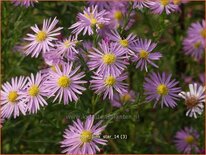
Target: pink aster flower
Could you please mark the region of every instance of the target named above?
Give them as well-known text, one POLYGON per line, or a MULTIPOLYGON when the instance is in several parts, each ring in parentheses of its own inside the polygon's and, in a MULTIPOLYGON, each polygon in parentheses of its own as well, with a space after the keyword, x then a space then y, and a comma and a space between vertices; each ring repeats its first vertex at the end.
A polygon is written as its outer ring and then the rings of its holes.
POLYGON ((135 19, 134 18, 136 14, 135 11, 133 11, 129 14, 128 15, 129 4, 128 2, 124 2, 120 1, 121 2, 117 1, 119 2, 115 1, 117 2, 110 2, 110 8, 106 10, 109 12, 107 17, 110 19, 108 26, 110 30, 115 30, 119 28, 119 27, 123 28, 124 26, 126 31, 127 30, 132 26, 135 21, 135 19), (127 24, 125 28, 125 19, 126 18, 128 18, 128 23, 126 23, 127 24))
POLYGON ((169 13, 175 12, 179 10, 179 6, 173 3, 172 1, 168 0, 157 0, 155 1, 149 0, 147 3, 149 7, 152 11, 154 14, 162 14, 165 9, 166 13, 167 14, 171 14, 169 13))
POLYGON ((180 152, 189 154, 193 152, 194 151, 195 153, 199 152, 198 143, 199 138, 199 134, 195 129, 186 127, 185 128, 177 132, 175 136, 175 140, 174 140, 177 150, 180 152))
POLYGON ((119 74, 125 69, 127 64, 129 63, 124 60, 127 58, 125 50, 115 43, 107 44, 103 41, 100 43, 99 44, 100 49, 98 49, 94 48, 95 52, 90 52, 88 56, 90 59, 88 63, 90 70, 94 70, 97 69, 96 73, 101 74, 106 73, 115 74, 115 75, 119 74))
POLYGON ((127 91, 127 93, 122 94, 122 95, 118 93, 115 93, 114 96, 113 100, 109 101, 112 103, 112 106, 120 108, 118 107, 120 107, 124 104, 128 102, 131 103, 135 102, 136 94, 134 91, 130 90, 131 91, 127 91))
POLYGON ((111 31, 111 33, 108 33, 108 37, 111 41, 115 42, 121 46, 123 48, 127 50, 127 52, 131 54, 132 53, 134 52, 130 49, 132 44, 136 41, 137 41, 136 35, 132 34, 133 33, 129 34, 126 38, 121 37, 119 33, 116 31, 111 31))
POLYGON ((54 47, 54 42, 52 42, 59 39, 55 38, 59 35, 60 35, 60 32, 59 32, 62 28, 63 27, 55 28, 58 22, 58 21, 55 17, 51 23, 51 18, 48 20, 44 20, 42 29, 40 30, 37 25, 31 27, 31 29, 36 33, 34 34, 27 34, 28 37, 23 39, 27 40, 25 41, 31 42, 23 48, 25 48, 25 54, 27 55, 31 54, 32 57, 38 57, 41 52, 45 53, 49 51, 51 47, 54 47))
POLYGON ((100 138, 102 131, 104 131, 106 126, 101 126, 102 122, 103 121, 101 121, 96 124, 94 124, 94 115, 88 115, 85 122, 80 121, 80 119, 77 119, 77 121, 73 121, 73 125, 69 125, 68 130, 67 128, 64 132, 64 140, 60 142, 62 148, 64 148, 64 151, 63 149, 62 153, 71 154, 96 154, 97 150, 99 153, 100 149, 98 145, 106 145, 107 140, 100 138))
POLYGON ((16 77, 11 79, 11 83, 7 82, 2 85, 1 96, 1 114, 3 118, 9 118, 13 115, 14 118, 18 117, 20 115, 20 111, 24 116, 26 113, 26 105, 24 101, 22 100, 22 96, 20 93, 24 87, 26 82, 25 78, 23 77, 16 77))
POLYGON ((189 28, 187 32, 187 36, 186 37, 183 41, 183 48, 186 55, 189 55, 193 57, 194 59, 199 60, 202 58, 204 51, 205 44, 206 30, 206 25, 204 19, 201 23, 199 22, 193 23, 189 28))
POLYGON ((55 71, 51 70, 50 72, 50 76, 48 78, 45 82, 45 90, 47 90, 49 94, 48 98, 49 97, 51 97, 55 95, 55 97, 53 101, 54 103, 59 97, 59 104, 62 100, 63 97, 64 104, 68 104, 70 102, 79 100, 78 99, 77 94, 80 95, 82 94, 82 91, 86 90, 85 88, 81 86, 83 84, 87 82, 82 80, 81 79, 85 76, 83 72, 77 73, 80 68, 80 66, 75 68, 76 69, 72 70, 73 66, 73 63, 68 63, 64 65, 63 64, 61 69, 57 64, 55 67, 55 71))
POLYGON ((36 3, 39 1, 37 0, 12 0, 12 4, 13 2, 15 6, 25 6, 27 8, 31 6, 33 7, 35 2, 36 3))
POLYGON ((192 39, 193 38, 185 38, 183 41, 183 46, 184 52, 187 56, 188 55, 192 57, 196 60, 200 60, 203 56, 204 51, 204 47, 201 43, 200 41, 192 39))
POLYGON ((28 83, 25 85, 24 90, 23 92, 22 90, 22 96, 24 99, 25 103, 27 103, 27 109, 29 112, 30 113, 37 113, 37 111, 41 109, 39 108, 44 106, 48 104, 47 103, 44 98, 45 96, 46 98, 47 94, 45 91, 43 83, 44 82, 42 77, 40 73, 37 73, 35 77, 32 73, 30 77, 28 77, 28 83))
POLYGON ((79 52, 76 48, 78 42, 79 44, 79 42, 76 37, 73 37, 71 36, 67 39, 62 40, 64 41, 58 41, 56 45, 56 49, 53 51, 54 53, 63 57, 65 57, 71 59, 71 56, 75 56, 74 55, 79 53, 79 52))
POLYGON ((151 42, 151 40, 144 40, 140 39, 132 45, 132 48, 131 48, 134 53, 131 56, 132 61, 137 63, 136 66, 136 68, 140 68, 141 70, 146 69, 144 70, 148 71, 147 66, 148 64, 152 64, 151 65, 158 68, 158 66, 154 63, 151 61, 159 60, 162 56, 162 54, 158 52, 153 52, 153 51, 157 44, 151 42))
POLYGON ((200 21, 202 22, 198 22, 192 23, 187 32, 187 38, 191 38, 191 39, 200 41, 203 47, 204 45, 205 47, 206 32, 206 24, 205 20, 200 21))
POLYGON ((95 76, 92 76, 92 80, 90 81, 91 85, 91 89, 95 91, 95 93, 99 95, 99 94, 103 94, 103 98, 104 100, 107 96, 110 100, 113 100, 114 94, 116 92, 123 94, 127 92, 128 88, 127 89, 128 84, 122 82, 128 78, 128 75, 126 73, 122 73, 124 74, 116 75, 107 74, 103 75, 95 74, 95 76))
POLYGON ((69 28, 70 29, 75 29, 71 32, 77 35, 83 31, 83 35, 86 35, 84 34, 88 33, 88 35, 93 35, 94 32, 93 29, 99 29, 99 26, 108 22, 109 20, 110 19, 106 18, 107 12, 104 10, 103 10, 99 12, 96 5, 91 7, 85 8, 85 10, 81 13, 78 14, 78 21, 69 28))
POLYGON ((154 73, 149 74, 149 76, 145 78, 144 87, 146 98, 146 99, 148 102, 155 101, 154 108, 158 102, 159 101, 161 101, 161 107, 165 106, 168 107, 174 108, 177 104, 176 102, 179 98, 178 94, 180 93, 181 89, 182 88, 175 86, 179 83, 175 80, 171 80, 171 74, 169 75, 164 74, 166 73, 159 74, 161 73, 156 73, 152 72, 154 73))
POLYGON ((185 100, 185 104, 187 107, 186 117, 187 116, 197 118, 197 114, 201 115, 202 114, 204 110, 205 96, 205 88, 203 86, 199 86, 195 83, 193 84, 189 84, 189 91, 184 92, 183 90, 179 95, 181 97, 185 100))

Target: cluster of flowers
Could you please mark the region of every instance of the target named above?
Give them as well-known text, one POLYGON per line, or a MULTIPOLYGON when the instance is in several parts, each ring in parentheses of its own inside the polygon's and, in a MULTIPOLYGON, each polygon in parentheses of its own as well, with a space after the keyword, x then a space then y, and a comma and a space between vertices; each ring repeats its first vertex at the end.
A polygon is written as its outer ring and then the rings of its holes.
MULTIPOLYGON (((37 113, 40 108, 47 105, 46 98, 53 98, 53 102, 57 101, 66 104, 78 100, 79 96, 86 90, 86 84, 89 83, 89 87, 97 94, 102 96, 105 99, 109 99, 114 106, 118 107, 127 102, 135 102, 135 91, 129 90, 127 81, 128 77, 127 68, 130 62, 134 63, 137 69, 148 71, 148 65, 158 68, 154 61, 160 60, 162 53, 154 51, 157 44, 148 39, 142 39, 133 34, 129 34, 126 38, 116 29, 128 30, 134 23, 134 14, 133 9, 146 7, 150 8, 153 13, 160 14, 165 10, 167 14, 175 11, 179 11, 179 6, 180 2, 165 0, 156 1, 134 2, 132 7, 126 2, 89 2, 89 7, 77 15, 77 22, 70 27, 72 30, 72 35, 65 39, 58 39, 61 34, 62 27, 57 27, 58 21, 56 18, 43 21, 43 25, 41 29, 36 25, 31 27, 35 34, 27 34, 28 37, 24 38, 26 45, 21 48, 21 52, 26 56, 37 57, 41 54, 49 68, 40 70, 36 75, 31 74, 31 77, 16 77, 11 79, 11 83, 7 82, 2 85, 1 96, 1 118, 18 117, 21 112, 24 116, 27 113, 37 113), (84 63, 92 73, 91 80, 87 81, 84 78, 86 74, 80 70, 84 67, 80 62, 84 63), (78 40, 80 34, 93 36, 94 43, 78 40), (131 12, 127 13, 129 8, 132 8, 131 12), (97 39, 101 40, 97 45, 97 39), (128 22, 124 21, 128 18, 128 22)), ((189 91, 181 91, 177 81, 173 79, 171 74, 151 72, 146 78, 143 86, 147 102, 153 101, 155 107, 159 102, 162 106, 173 108, 177 106, 177 102, 180 98, 184 98, 187 109, 186 115, 197 118, 197 114, 203 114, 205 98, 204 94, 205 88, 197 83, 189 84, 189 91)), ((105 128, 100 122, 94 125, 94 116, 88 116, 85 123, 78 120, 73 122, 73 126, 69 126, 65 131, 64 139, 60 144, 64 148, 63 153, 74 154, 93 154, 100 150, 97 144, 106 145, 106 140, 100 138, 100 134, 105 128)), ((184 42, 185 51, 195 58, 199 59, 203 53, 205 45, 205 20, 201 23, 195 23, 189 28, 188 35, 184 42)), ((197 147, 196 142, 198 135, 195 130, 186 128, 185 130, 178 132, 176 136, 176 143, 179 150, 187 153, 197 147)), ((33 1, 16 1, 15 5, 33 5, 33 1)))

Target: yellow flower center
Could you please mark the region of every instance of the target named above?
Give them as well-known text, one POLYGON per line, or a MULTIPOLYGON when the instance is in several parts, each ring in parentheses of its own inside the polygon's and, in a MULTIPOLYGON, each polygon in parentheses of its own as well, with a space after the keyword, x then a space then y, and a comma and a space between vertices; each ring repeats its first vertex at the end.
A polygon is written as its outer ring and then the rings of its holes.
POLYGON ((18 95, 16 91, 10 91, 8 97, 9 102, 15 102, 18 96, 18 95))
POLYGON ((86 16, 87 20, 88 18, 92 26, 96 25, 97 23, 96 17, 95 19, 93 14, 88 15, 90 14, 85 14, 85 18, 86 16))
POLYGON ((195 139, 194 138, 192 135, 190 135, 185 138, 185 142, 190 144, 194 142, 195 139))
POLYGON ((108 76, 105 80, 106 87, 107 86, 111 86, 115 85, 116 81, 115 77, 111 76, 108 76))
POLYGON ((69 40, 66 40, 64 43, 65 47, 68 48, 69 48, 70 44, 69 40))
POLYGON ((160 0, 160 3, 164 6, 168 5, 169 4, 169 0, 160 0))
POLYGON ((167 95, 168 93, 168 89, 166 85, 162 84, 158 85, 157 89, 157 93, 160 95, 167 95))
POLYGON ((91 131, 85 130, 84 129, 80 135, 80 140, 84 143, 86 143, 91 142, 93 137, 91 136, 93 136, 91 131))
POLYGON ((39 92, 39 89, 37 85, 34 85, 30 87, 29 90, 29 95, 35 97, 33 96, 37 96, 39 92))
POLYGON ((71 82, 69 77, 65 76, 61 76, 58 80, 58 84, 60 88, 61 87, 65 88, 69 86, 71 82))
POLYGON ((90 22, 92 26, 97 24, 97 20, 94 18, 92 18, 91 17, 90 22))
POLYGON ((114 14, 114 18, 117 20, 121 20, 123 16, 122 12, 120 11, 115 11, 114 14))
POLYGON ((42 31, 39 31, 36 36, 36 40, 37 42, 41 42, 45 40, 47 37, 47 36, 46 32, 42 31))
POLYGON ((102 58, 103 62, 108 65, 109 65, 113 64, 116 60, 116 56, 114 54, 110 53, 109 54, 105 54, 102 58))
POLYGON ((197 42, 194 44, 194 48, 198 49, 201 45, 201 42, 197 42))
POLYGON ((121 46, 126 47, 128 47, 129 43, 128 44, 128 40, 124 39, 125 40, 120 40, 119 42, 121 46))
POLYGON ((140 50, 139 55, 139 57, 143 59, 147 59, 148 58, 149 52, 148 52, 144 50, 140 50))
POLYGON ((203 38, 206 38, 206 29, 203 29, 200 33, 203 38))
POLYGON ((126 94, 120 97, 121 102, 125 103, 126 102, 130 101, 131 97, 130 94, 126 94))

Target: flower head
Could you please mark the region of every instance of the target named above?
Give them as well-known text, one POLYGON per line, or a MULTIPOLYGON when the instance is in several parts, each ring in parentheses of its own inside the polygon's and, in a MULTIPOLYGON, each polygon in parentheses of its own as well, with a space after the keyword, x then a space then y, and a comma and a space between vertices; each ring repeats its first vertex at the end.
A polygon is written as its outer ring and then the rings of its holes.
POLYGON ((94 115, 89 115, 86 119, 85 123, 77 119, 77 121, 73 121, 73 125, 70 125, 69 128, 64 131, 64 140, 59 143, 61 143, 61 147, 65 148, 62 152, 62 153, 71 154, 96 154, 97 151, 100 151, 100 147, 99 149, 98 144, 102 145, 106 145, 106 143, 107 141, 99 137, 106 126, 101 126, 102 122, 101 121, 94 125, 94 115))
POLYGON ((187 32, 187 36, 186 37, 183 41, 183 48, 186 55, 189 55, 193 57, 194 59, 199 60, 202 58, 204 51, 205 44, 206 32, 206 27, 204 19, 201 23, 199 22, 193 23, 189 28, 187 32))
POLYGON ((76 48, 77 45, 79 41, 75 38, 77 37, 73 37, 71 36, 67 39, 62 40, 64 41, 58 41, 56 45, 56 49, 53 52, 60 56, 65 57, 71 59, 71 55, 78 54, 79 52, 76 48))
POLYGON ((94 74, 96 75, 91 77, 94 78, 90 81, 91 85, 91 89, 95 91, 95 93, 99 94, 103 94, 103 98, 104 100, 107 96, 110 100, 113 100, 114 94, 116 92, 122 94, 126 93, 128 88, 127 89, 127 84, 123 82, 123 81, 127 79, 127 75, 128 74, 124 73, 119 75, 105 74, 104 75, 94 74))
POLYGON ((178 94, 181 90, 179 87, 175 87, 178 83, 177 81, 173 80, 171 80, 171 74, 169 75, 164 74, 166 73, 159 74, 161 73, 154 73, 154 72, 150 74, 148 75, 150 76, 146 77, 144 85, 145 95, 147 96, 146 99, 148 102, 153 101, 155 101, 154 107, 159 102, 157 101, 161 101, 161 107, 165 106, 168 107, 174 108, 176 105, 176 99, 177 101, 179 97, 178 94))
POLYGON ((136 97, 136 93, 134 91, 130 90, 131 91, 126 91, 128 92, 123 94, 115 93, 114 92, 114 96, 113 100, 109 101, 112 103, 112 106, 120 108, 118 107, 120 107, 124 104, 128 102, 131 103, 133 103, 134 102, 136 97))
POLYGON ((81 79, 85 76, 83 72, 77 73, 80 68, 80 66, 73 70, 72 71, 73 65, 73 63, 68 63, 66 64, 62 64, 62 68, 60 68, 57 64, 55 67, 55 71, 51 70, 50 72, 50 76, 48 78, 45 82, 45 90, 47 90, 49 94, 49 97, 51 97, 55 95, 54 101, 56 101, 57 98, 59 98, 59 102, 61 102, 63 97, 64 104, 68 104, 70 102, 79 100, 78 99, 77 94, 81 95, 82 93, 82 91, 86 90, 85 88, 81 86, 83 84, 87 82, 81 79))
POLYGON ((27 109, 29 112, 30 113, 37 113, 37 111, 41 109, 39 108, 44 106, 48 104, 47 103, 44 98, 45 97, 47 96, 47 93, 45 92, 43 82, 44 82, 42 77, 40 73, 37 73, 35 77, 32 73, 30 77, 28 77, 28 82, 25 86, 25 87, 21 94, 24 99, 25 103, 27 103, 27 109))
POLYGON ((194 150, 196 154, 199 150, 199 149, 197 145, 199 137, 199 135, 197 131, 192 128, 185 127, 185 128, 177 132, 175 136, 175 140, 174 140, 177 150, 183 153, 188 153, 186 154, 192 153, 192 150, 194 150))
POLYGON ((167 0, 160 0, 154 1, 151 0, 147 1, 147 3, 149 7, 152 11, 154 14, 162 14, 165 9, 166 13, 167 14, 171 14, 169 13, 175 12, 179 10, 179 6, 172 2, 173 1, 167 0))
POLYGON ((125 69, 127 64, 129 64, 124 60, 127 58, 125 49, 115 43, 107 44, 106 42, 102 41, 102 43, 99 43, 99 45, 100 49, 93 48, 95 52, 90 52, 88 56, 90 59, 88 63, 90 70, 98 69, 97 70, 96 72, 101 74, 106 73, 115 74, 119 74, 125 69))
POLYGON ((37 25, 31 27, 31 29, 36 33, 34 34, 27 34, 28 37, 23 39, 29 42, 25 47, 24 45, 25 50, 25 54, 27 55, 31 54, 32 57, 38 57, 41 52, 45 53, 49 51, 51 47, 54 47, 54 45, 53 41, 57 40, 56 36, 60 35, 60 33, 59 31, 63 28, 61 27, 55 29, 56 25, 57 25, 58 21, 55 17, 51 23, 51 18, 48 20, 44 20, 42 29, 39 29, 37 25))
POLYGON ((91 6, 93 7, 89 7, 84 10, 83 13, 79 13, 78 16, 78 21, 69 28, 70 29, 75 29, 72 32, 77 35, 83 31, 83 35, 86 35, 84 34, 88 33, 88 35, 93 35, 94 32, 93 29, 99 29, 99 25, 107 23, 109 20, 110 19, 106 18, 107 12, 104 10, 103 10, 99 12, 97 8, 97 6, 91 6))
POLYGON ((132 26, 135 21, 134 16, 135 16, 135 12, 133 10, 129 15, 128 12, 129 4, 128 2, 118 1, 114 1, 109 3, 110 5, 110 7, 106 10, 109 12, 107 17, 110 19, 110 20, 107 26, 109 27, 109 30, 115 30, 120 27, 125 28, 125 30, 127 30, 132 26), (128 22, 126 26, 126 28, 124 24, 125 24, 124 19, 128 16, 129 16, 128 18, 128 22))
POLYGON ((202 46, 205 46, 206 32, 206 25, 205 20, 200 21, 202 22, 198 22, 192 23, 187 32, 187 37, 192 39, 193 38, 195 40, 197 40, 201 42, 202 46))
POLYGON ((130 49, 132 44, 136 41, 137 41, 136 37, 137 36, 133 34, 129 34, 126 38, 121 37, 119 33, 116 31, 111 31, 111 33, 108 33, 108 36, 111 41, 115 42, 121 46, 123 48, 127 50, 127 52, 131 54, 132 53, 134 52, 130 49))
POLYGON ((183 41, 183 48, 186 55, 190 55, 192 57, 196 60, 200 60, 203 56, 204 51, 204 47, 201 43, 200 41, 196 40, 194 40, 193 38, 189 39, 191 38, 185 38, 183 41))
POLYGON ((184 100, 185 98, 185 105, 186 105, 188 110, 186 114, 186 116, 197 118, 197 114, 201 115, 202 114, 204 110, 205 96, 204 91, 205 93, 205 88, 203 86, 199 86, 195 83, 193 84, 189 84, 189 92, 185 92, 183 91, 178 95, 181 96, 184 100))
POLYGON ((157 52, 153 52, 152 54, 153 49, 156 47, 156 44, 151 42, 151 40, 144 40, 140 39, 132 45, 132 48, 131 48, 134 53, 131 56, 132 61, 137 63, 136 66, 136 68, 140 68, 141 70, 145 69, 147 72, 147 65, 150 64, 153 66, 158 68, 158 66, 151 61, 158 60, 162 57, 161 53, 157 52))
POLYGON ((20 115, 20 111, 24 116, 26 113, 26 105, 24 101, 22 100, 22 96, 20 92, 21 92, 25 85, 26 81, 24 77, 16 77, 11 79, 11 83, 7 82, 2 85, 1 96, 1 114, 3 118, 9 118, 13 115, 14 118, 18 117, 20 115))

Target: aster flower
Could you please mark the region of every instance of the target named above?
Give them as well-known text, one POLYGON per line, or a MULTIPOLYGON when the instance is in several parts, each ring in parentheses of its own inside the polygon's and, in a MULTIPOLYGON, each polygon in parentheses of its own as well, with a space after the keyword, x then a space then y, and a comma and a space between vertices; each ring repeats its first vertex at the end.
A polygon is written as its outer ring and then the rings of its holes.
POLYGON ((200 21, 202 22, 198 22, 192 23, 188 30, 187 35, 188 35, 187 38, 190 38, 194 40, 195 41, 196 39, 196 42, 199 41, 201 42, 202 46, 205 46, 206 32, 206 25, 205 20, 200 21))
POLYGON ((12 4, 13 2, 15 6, 25 6, 27 8, 31 6, 33 7, 35 2, 36 3, 39 1, 37 0, 12 0, 12 4))
POLYGON ((205 93, 205 88, 203 86, 199 86, 195 83, 193 84, 189 84, 189 92, 185 92, 183 91, 178 95, 181 96, 184 100, 185 98, 185 105, 186 105, 188 110, 187 111, 186 116, 197 118, 197 114, 201 115, 203 113, 204 109, 205 98, 204 91, 205 93))
POLYGON ((154 14, 162 14, 165 9, 166 13, 167 14, 171 14, 169 13, 175 12, 179 10, 179 6, 175 4, 169 0, 159 0, 155 1, 149 0, 147 3, 149 7, 152 11, 154 14))
POLYGON ((86 35, 84 34, 88 33, 88 35, 93 35, 94 31, 92 30, 96 27, 98 29, 99 29, 99 25, 107 23, 110 20, 104 16, 108 15, 106 14, 108 13, 104 10, 103 10, 99 12, 96 5, 91 7, 85 8, 85 10, 81 13, 78 14, 78 21, 69 28, 70 29, 75 29, 71 32, 77 35, 83 31, 83 35, 86 35))
POLYGON ((109 12, 107 17, 110 19, 108 26, 110 30, 115 30, 119 28, 120 27, 125 28, 125 30, 127 30, 132 26, 135 21, 134 16, 135 18, 135 11, 131 11, 131 12, 132 13, 128 14, 129 5, 128 4, 130 3, 126 2, 121 2, 123 1, 119 2, 119 1, 117 2, 110 2, 110 9, 106 10, 109 12), (128 22, 126 26, 126 28, 125 25, 125 18, 128 18, 128 22))
POLYGON ((132 44, 136 41, 137 41, 136 35, 132 34, 133 33, 129 34, 126 38, 121 37, 119 33, 116 31, 111 31, 111 33, 108 33, 108 36, 110 40, 117 43, 123 48, 127 50, 127 52, 131 54, 132 53, 134 52, 131 50, 130 49, 132 44))
POLYGON ((73 63, 62 64, 62 68, 56 65, 55 67, 55 71, 50 70, 50 75, 45 83, 45 90, 47 90, 49 94, 48 98, 49 97, 51 97, 55 95, 55 97, 53 101, 54 103, 59 97, 59 104, 62 100, 63 97, 64 104, 68 104, 70 102, 79 100, 78 99, 77 94, 80 95, 82 94, 82 91, 86 90, 85 88, 81 86, 83 84, 87 82, 82 80, 81 79, 85 76, 83 72, 77 73, 80 68, 80 66, 75 68, 76 69, 72 70, 73 66, 73 63))
POLYGON ((100 74, 107 73, 115 74, 115 75, 119 74, 125 69, 127 64, 129 64, 124 60, 127 58, 126 53, 126 51, 118 45, 116 43, 106 44, 104 40, 101 44, 100 42, 99 45, 100 49, 99 50, 95 48, 94 47, 95 52, 90 52, 88 56, 90 59, 88 63, 89 69, 92 70, 97 69, 97 71, 96 72, 100 74))
POLYGON ((199 150, 198 145, 199 133, 194 129, 190 127, 191 128, 186 127, 185 128, 181 130, 176 133, 174 142, 175 142, 176 147, 179 152, 190 154, 194 150, 196 154, 199 150))
POLYGON ((99 137, 104 130, 106 126, 101 126, 102 122, 103 121, 101 121, 94 125, 94 115, 90 115, 88 116, 87 117, 85 123, 77 119, 77 121, 73 121, 73 125, 69 125, 68 130, 67 128, 64 132, 64 140, 60 142, 62 148, 66 148, 62 151, 62 153, 71 154, 96 154, 97 150, 98 152, 100 151, 99 144, 102 145, 106 145, 107 140, 105 140, 99 137))
POLYGON ((23 48, 25 48, 25 54, 27 55, 31 54, 32 57, 38 57, 41 52, 45 53, 49 51, 51 47, 54 47, 54 45, 53 41, 58 40, 56 37, 61 34, 60 33, 59 31, 63 28, 61 27, 55 29, 56 25, 57 25, 58 21, 55 17, 51 23, 51 18, 48 20, 44 20, 42 29, 40 30, 37 25, 31 27, 31 29, 36 33, 34 34, 27 34, 28 37, 23 39, 27 40, 25 41, 31 42, 23 48))
POLYGON ((99 95, 102 94, 103 94, 103 98, 104 100, 107 96, 110 100, 113 100, 114 94, 116 92, 122 94, 126 93, 128 88, 127 89, 128 84, 124 83, 123 81, 127 79, 127 77, 128 77, 126 73, 122 73, 124 74, 117 75, 105 74, 103 75, 95 74, 95 76, 92 76, 92 80, 90 81, 91 85, 91 89, 95 91, 95 93, 99 95))
POLYGON ((201 59, 204 52, 205 43, 206 31, 206 25, 204 19, 201 23, 199 22, 193 23, 189 28, 187 32, 187 36, 186 37, 183 41, 183 48, 186 55, 189 55, 193 57, 194 59, 199 60, 201 59))
POLYGON ((185 54, 190 56, 194 58, 196 60, 200 60, 203 56, 204 51, 204 47, 201 43, 201 41, 188 38, 185 38, 183 41, 183 49, 185 54))
POLYGON ((14 118, 18 117, 20 114, 21 112, 24 116, 26 113, 26 105, 24 101, 23 103, 22 96, 20 93, 24 87, 26 82, 25 78, 23 77, 16 77, 11 79, 11 83, 7 82, 2 85, 1 96, 1 114, 3 118, 9 118, 13 115, 14 118))
POLYGON ((144 87, 145 93, 143 93, 147 96, 146 99, 148 102, 153 101, 155 101, 154 108, 158 102, 159 100, 161 103, 161 107, 165 106, 168 107, 174 108, 177 105, 176 102, 177 101, 179 97, 178 94, 179 94, 181 90, 180 88, 176 86, 179 83, 175 80, 171 80, 171 74, 169 75, 164 74, 166 73, 159 74, 161 73, 156 73, 152 72, 154 73, 149 74, 149 76, 145 78, 144 87))
POLYGON ((146 40, 139 39, 138 41, 133 44, 131 48, 134 53, 134 54, 131 55, 131 59, 132 61, 137 63, 136 66, 136 68, 140 68, 141 70, 146 69, 144 70, 148 71, 147 66, 148 64, 152 64, 151 65, 158 68, 158 66, 151 61, 158 60, 162 57, 161 53, 157 52, 152 53, 153 49, 155 48, 157 44, 151 42, 151 40, 144 39, 146 40))
POLYGON ((120 107, 125 103, 129 102, 131 103, 135 102, 136 94, 134 91, 130 90, 131 91, 126 91, 128 92, 121 95, 118 93, 114 93, 114 97, 113 100, 109 101, 112 103, 112 106, 120 108, 118 107, 120 107))
POLYGON ((44 82, 42 77, 40 73, 37 73, 35 77, 32 73, 30 77, 28 77, 28 83, 25 85, 24 90, 23 92, 22 90, 22 96, 24 99, 25 103, 27 103, 27 109, 29 112, 30 113, 37 113, 37 111, 41 109, 39 108, 44 106, 48 104, 47 103, 44 98, 45 96, 46 98, 47 94, 45 91, 43 83, 44 82))
POLYGON ((74 54, 78 54, 79 52, 76 48, 78 42, 79 42, 76 37, 73 37, 71 36, 67 39, 62 40, 64 41, 58 41, 56 46, 56 50, 55 48, 54 53, 63 57, 70 58, 71 60, 71 56, 74 56, 74 54))

